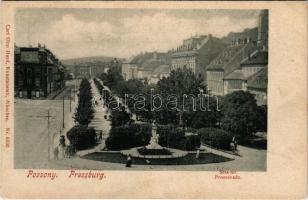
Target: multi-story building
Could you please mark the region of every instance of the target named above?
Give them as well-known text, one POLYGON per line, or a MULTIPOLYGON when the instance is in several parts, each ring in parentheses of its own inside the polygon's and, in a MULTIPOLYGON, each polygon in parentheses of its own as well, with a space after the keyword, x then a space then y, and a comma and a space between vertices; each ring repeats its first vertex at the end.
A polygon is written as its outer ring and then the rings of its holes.
POLYGON ((268 69, 269 68, 265 67, 250 77, 247 81, 247 89, 250 93, 254 94, 258 105, 263 105, 267 104, 267 94, 268 76, 268 69))
POLYGON ((151 69, 139 67, 138 70, 138 79, 149 80, 151 77, 153 71, 151 69))
POLYGON ((219 95, 224 95, 237 90, 246 90, 249 78, 267 66, 268 54, 267 48, 268 42, 268 12, 264 10, 260 12, 258 28, 248 29, 240 33, 232 33, 231 37, 224 39, 229 41, 229 46, 221 52, 219 56, 213 60, 207 70, 207 85, 212 94, 219 95))
POLYGON ((78 64, 80 65, 76 65, 75 68, 75 73, 74 73, 77 78, 89 78, 93 75, 92 72, 92 67, 86 64, 78 64))
POLYGON ((122 75, 124 78, 126 80, 134 78, 150 81, 151 78, 156 69, 163 65, 169 65, 171 52, 164 53, 160 52, 147 52, 145 53, 140 53, 139 55, 135 56, 132 58, 123 62, 122 65, 122 75))
POLYGON ((120 71, 121 67, 121 60, 115 58, 109 61, 97 61, 79 62, 77 65, 76 63, 72 66, 71 67, 71 71, 73 71, 76 77, 79 78, 88 78, 92 77, 99 76, 103 73, 107 73, 111 68, 115 68, 115 69, 120 71))
POLYGON ((224 95, 230 93, 234 92, 235 91, 244 90, 245 92, 246 88, 246 80, 244 77, 241 69, 236 69, 231 73, 227 75, 227 76, 223 78, 224 93, 223 93, 224 95))
POLYGON ((138 67, 136 63, 134 62, 134 58, 130 58, 132 59, 125 60, 122 64, 122 75, 124 79, 125 80, 134 79, 138 78, 138 67))
MULTIPOLYGON (((212 94, 217 95, 224 95, 224 85, 223 81, 224 77, 235 70, 239 68, 240 68, 240 62, 249 55, 251 51, 255 50, 257 48, 255 43, 252 42, 252 40, 247 40, 246 44, 244 40, 239 40, 243 42, 236 42, 231 45, 222 51, 220 55, 213 60, 210 64, 207 70, 207 85, 212 94)), ((233 77, 228 77, 231 78, 235 78, 233 77)))
POLYGON ((203 35, 201 36, 195 36, 187 39, 183 41, 183 44, 178 47, 172 54, 171 67, 172 70, 179 68, 188 68, 192 70, 196 75, 206 78, 205 71, 212 59, 213 59, 225 48, 225 44, 220 40, 210 35, 203 35))
POLYGON ((14 55, 15 53, 15 64, 14 77, 15 83, 14 88, 16 97, 25 98, 36 98, 47 97, 51 93, 64 87, 66 82, 64 81, 65 75, 65 69, 57 57, 48 49, 46 47, 39 44, 38 47, 19 47, 15 46, 14 55))
POLYGON ((240 68, 235 70, 227 75, 223 78, 224 86, 224 94, 226 94, 239 90, 244 90, 244 92, 247 88, 247 82, 250 78, 252 76, 261 70, 265 68, 267 68, 268 60, 268 52, 265 50, 256 50, 251 54, 241 61, 240 68))
POLYGON ((161 65, 153 71, 149 80, 149 83, 156 84, 157 82, 163 78, 167 78, 169 75, 171 70, 169 65, 165 64, 164 64, 162 65, 161 65))

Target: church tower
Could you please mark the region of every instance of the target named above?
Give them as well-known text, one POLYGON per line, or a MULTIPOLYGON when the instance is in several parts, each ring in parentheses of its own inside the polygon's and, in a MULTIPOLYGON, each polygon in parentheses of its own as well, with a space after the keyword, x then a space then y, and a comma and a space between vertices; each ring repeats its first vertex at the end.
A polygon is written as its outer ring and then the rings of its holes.
POLYGON ((258 30, 258 46, 268 48, 268 10, 262 10, 259 15, 258 30))

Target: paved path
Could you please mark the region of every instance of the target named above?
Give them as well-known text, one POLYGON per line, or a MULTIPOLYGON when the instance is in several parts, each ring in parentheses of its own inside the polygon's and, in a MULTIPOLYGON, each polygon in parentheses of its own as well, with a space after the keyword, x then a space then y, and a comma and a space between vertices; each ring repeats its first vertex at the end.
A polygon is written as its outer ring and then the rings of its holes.
POLYGON ((105 90, 109 91, 114 97, 117 101, 117 103, 121 103, 120 104, 125 106, 125 110, 130 114, 131 114, 133 121, 134 119, 136 123, 137 122, 137 118, 135 114, 130 111, 129 107, 125 104, 124 105, 123 100, 114 94, 112 92, 106 85, 104 85, 101 79, 97 78, 97 80, 101 83, 105 90))
POLYGON ((108 136, 111 127, 110 120, 109 122, 106 118, 105 120, 105 116, 108 116, 108 110, 105 106, 104 108, 104 102, 103 98, 99 98, 101 97, 97 87, 96 86, 92 78, 90 81, 91 85, 91 89, 93 97, 96 101, 94 108, 94 117, 89 125, 89 127, 93 127, 95 130, 99 132, 102 131, 103 140, 101 143, 100 148, 104 148, 105 140, 108 136))

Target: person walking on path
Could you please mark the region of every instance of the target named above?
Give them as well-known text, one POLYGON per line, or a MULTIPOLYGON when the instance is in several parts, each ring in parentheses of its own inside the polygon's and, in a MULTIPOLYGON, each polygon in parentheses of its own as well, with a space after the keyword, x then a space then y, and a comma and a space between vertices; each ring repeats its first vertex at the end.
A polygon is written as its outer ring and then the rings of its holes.
POLYGON ((234 146, 234 151, 237 151, 237 140, 235 136, 232 138, 232 142, 234 146))
POLYGON ((132 160, 130 155, 127 156, 126 167, 131 167, 132 163, 132 160))
POLYGON ((199 159, 200 155, 200 150, 198 148, 196 154, 196 159, 199 159))

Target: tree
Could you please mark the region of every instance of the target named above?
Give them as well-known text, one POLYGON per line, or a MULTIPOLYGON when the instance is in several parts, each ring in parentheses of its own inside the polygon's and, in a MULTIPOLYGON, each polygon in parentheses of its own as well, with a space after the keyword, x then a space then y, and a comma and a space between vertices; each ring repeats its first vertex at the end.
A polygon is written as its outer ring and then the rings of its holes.
POLYGON ((112 126, 121 126, 127 124, 131 119, 131 115, 126 111, 124 105, 120 110, 116 109, 112 110, 111 113, 111 118, 112 118, 111 122, 112 126))
POLYGON ((258 107, 255 100, 254 95, 248 92, 244 91, 238 91, 228 94, 223 98, 222 107, 222 128, 227 131, 229 131, 234 134, 239 135, 242 137, 248 136, 255 132, 257 127, 256 127, 258 119, 258 115, 257 113, 258 107))
POLYGON ((258 116, 257 123, 257 131, 263 132, 267 132, 267 105, 260 105, 262 106, 258 106, 257 111, 258 116))
POLYGON ((90 123, 94 116, 94 111, 92 107, 92 98, 91 87, 90 83, 87 79, 83 79, 80 85, 79 94, 78 106, 74 117, 75 121, 82 125, 87 125, 90 123))
POLYGON ((176 99, 176 105, 177 111, 173 110, 166 109, 166 106, 162 109, 155 112, 155 117, 157 121, 163 124, 168 124, 170 123, 175 124, 179 122, 180 115, 184 115, 185 119, 185 125, 190 125, 191 123, 190 117, 196 114, 196 112, 200 112, 198 103, 198 96, 202 89, 205 95, 207 91, 206 86, 202 85, 203 79, 199 77, 196 77, 192 70, 187 68, 179 69, 171 71, 170 76, 166 78, 161 79, 157 84, 157 88, 158 92, 163 98, 163 102, 168 102, 168 98, 172 94, 172 98, 176 99))
POLYGON ((109 87, 110 89, 114 89, 114 87, 118 85, 119 82, 123 81, 123 78, 120 71, 116 68, 111 68, 107 73, 107 75, 103 75, 103 74, 101 75, 103 79, 102 79, 105 85, 109 87))

